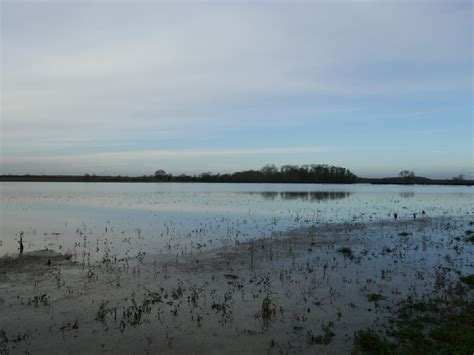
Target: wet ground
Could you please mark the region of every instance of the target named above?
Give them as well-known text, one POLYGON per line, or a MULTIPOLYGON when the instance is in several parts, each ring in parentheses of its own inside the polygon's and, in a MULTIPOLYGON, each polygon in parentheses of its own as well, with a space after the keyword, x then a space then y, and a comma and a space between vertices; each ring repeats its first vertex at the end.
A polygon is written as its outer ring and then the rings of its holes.
MULTIPOLYGON (((0 259, 0 353, 69 353, 74 354, 115 353, 295 353, 350 353, 354 346, 354 334, 369 327, 384 330, 394 315, 400 302, 408 297, 416 299, 434 295, 474 273, 473 220, 467 216, 324 224, 274 233, 269 237, 241 242, 212 250, 197 247, 182 253, 154 253, 145 249, 133 257, 119 257, 106 254, 99 260, 93 261, 51 251, 28 251, 0 259)), ((470 289, 465 297, 473 297, 470 289)))

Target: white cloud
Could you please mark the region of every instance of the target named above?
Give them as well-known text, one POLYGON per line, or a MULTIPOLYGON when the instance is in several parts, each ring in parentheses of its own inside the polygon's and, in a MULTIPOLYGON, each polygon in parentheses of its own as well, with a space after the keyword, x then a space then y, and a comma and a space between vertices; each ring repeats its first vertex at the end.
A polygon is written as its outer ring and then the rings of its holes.
MULTIPOLYGON (((267 148, 230 149, 171 149, 140 151, 124 151, 84 154, 42 156, 41 159, 44 162, 58 162, 60 161, 73 163, 78 161, 113 160, 111 161, 124 160, 158 158, 184 158, 207 157, 221 157, 234 156, 257 155, 292 154, 303 153, 320 153, 328 150, 328 148, 316 147, 271 147, 267 148)), ((4 163, 22 162, 20 161, 31 162, 38 158, 37 156, 19 156, 10 160, 5 158, 4 163)))

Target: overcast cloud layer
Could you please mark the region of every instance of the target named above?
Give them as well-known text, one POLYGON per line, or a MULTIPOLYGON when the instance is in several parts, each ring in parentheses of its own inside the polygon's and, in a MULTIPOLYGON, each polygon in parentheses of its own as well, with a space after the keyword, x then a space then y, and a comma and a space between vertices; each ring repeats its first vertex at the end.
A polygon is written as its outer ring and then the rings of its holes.
POLYGON ((359 2, 351 1, 300 3, 174 3, 93 1, 1 1, 1 173, 125 174, 132 175, 152 174, 158 167, 173 172, 232 171, 259 167, 266 163, 284 164, 327 163, 348 167, 361 176, 394 175, 402 169, 411 169, 421 175, 450 177, 460 173, 473 174, 472 86, 473 82, 472 2, 438 1, 359 2))

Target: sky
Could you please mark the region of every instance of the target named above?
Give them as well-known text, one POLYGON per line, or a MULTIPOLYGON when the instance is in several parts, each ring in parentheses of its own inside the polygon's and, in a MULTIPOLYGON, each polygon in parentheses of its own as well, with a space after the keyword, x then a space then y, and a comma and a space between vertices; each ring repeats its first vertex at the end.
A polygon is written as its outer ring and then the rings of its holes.
POLYGON ((449 177, 462 173, 473 178, 473 1, 269 1, 171 2, 98 0, 84 1, 1 0, 1 50, 0 174, 78 174, 149 175, 160 168, 172 173, 229 172, 259 168, 266 164, 328 164, 346 167, 361 177, 394 176, 403 169, 413 170, 418 176, 449 177))

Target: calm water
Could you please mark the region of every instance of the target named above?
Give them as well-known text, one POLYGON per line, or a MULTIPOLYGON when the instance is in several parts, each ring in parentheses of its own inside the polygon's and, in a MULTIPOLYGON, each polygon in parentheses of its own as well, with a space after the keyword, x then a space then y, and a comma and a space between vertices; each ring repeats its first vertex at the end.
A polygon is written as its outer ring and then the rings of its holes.
POLYGON ((194 184, 164 183, 159 184, 51 183, 21 183, 1 182, 0 187, 0 255, 17 252, 19 233, 24 232, 25 250, 49 249, 73 253, 75 257, 94 261, 104 257, 134 257, 143 252, 150 254, 178 254, 196 252, 236 243, 252 238, 259 238, 290 229, 313 224, 378 220, 392 218, 391 214, 397 212, 402 220, 412 218, 412 214, 425 210, 428 216, 444 216, 465 217, 474 214, 473 191, 472 187, 452 186, 337 185, 249 184, 194 184))

